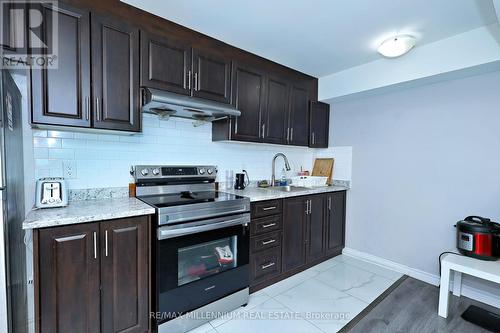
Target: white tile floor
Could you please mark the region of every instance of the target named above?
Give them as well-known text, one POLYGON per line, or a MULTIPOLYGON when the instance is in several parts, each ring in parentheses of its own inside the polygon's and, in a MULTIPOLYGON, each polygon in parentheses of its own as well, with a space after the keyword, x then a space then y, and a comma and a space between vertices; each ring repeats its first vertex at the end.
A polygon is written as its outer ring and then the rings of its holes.
POLYGON ((271 333, 281 332, 292 333, 332 333, 338 331, 402 276, 402 274, 362 261, 347 256, 341 255, 250 295, 249 304, 213 321, 191 331, 189 333, 244 333, 248 332, 271 333))

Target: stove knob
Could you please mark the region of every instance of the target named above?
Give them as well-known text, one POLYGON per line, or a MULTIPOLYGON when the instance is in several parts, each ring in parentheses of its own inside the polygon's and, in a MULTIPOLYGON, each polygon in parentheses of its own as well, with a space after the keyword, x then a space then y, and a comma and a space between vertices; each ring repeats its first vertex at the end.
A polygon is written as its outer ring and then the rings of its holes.
POLYGON ((213 171, 212 167, 211 169, 210 167, 207 171, 208 174, 211 175, 212 175, 213 171))
POLYGON ((201 175, 205 174, 205 170, 206 171, 204 168, 200 168, 199 170, 199 174, 201 175))
POLYGON ((142 168, 141 173, 143 176, 147 176, 149 173, 148 169, 143 169, 142 168))
POLYGON ((152 171, 152 172, 154 176, 158 176, 160 173, 160 172, 159 168, 154 168, 152 171))

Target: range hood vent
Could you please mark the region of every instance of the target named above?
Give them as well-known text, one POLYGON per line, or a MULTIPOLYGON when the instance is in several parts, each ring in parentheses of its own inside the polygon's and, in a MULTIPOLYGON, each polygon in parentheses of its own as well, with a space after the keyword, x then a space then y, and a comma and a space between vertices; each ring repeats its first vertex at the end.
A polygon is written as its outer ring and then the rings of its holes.
POLYGON ((237 117, 241 115, 240 111, 229 105, 181 95, 151 88, 142 88, 143 98, 143 112, 158 115, 163 119, 167 119, 170 117, 175 117, 191 119, 195 121, 195 125, 218 120, 230 117, 237 117))

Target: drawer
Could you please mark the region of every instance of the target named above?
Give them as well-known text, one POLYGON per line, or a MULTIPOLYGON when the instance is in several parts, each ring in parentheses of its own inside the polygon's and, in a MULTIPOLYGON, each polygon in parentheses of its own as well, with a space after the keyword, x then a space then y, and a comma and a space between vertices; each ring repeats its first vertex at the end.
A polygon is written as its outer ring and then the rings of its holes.
POLYGON ((253 236, 260 235, 264 233, 280 230, 282 229, 282 215, 277 215, 258 219, 252 220, 250 224, 250 235, 253 236))
POLYGON ((271 278, 280 274, 281 272, 281 247, 276 247, 250 256, 251 260, 251 281, 255 283, 271 278))
POLYGON ((253 253, 261 251, 272 248, 281 246, 281 231, 276 231, 278 232, 267 233, 263 235, 251 238, 250 243, 250 247, 251 253, 253 253))
POLYGON ((282 212, 282 200, 272 200, 268 201, 252 203, 251 208, 251 214, 252 218, 256 218, 261 217, 277 214, 281 214, 282 212))

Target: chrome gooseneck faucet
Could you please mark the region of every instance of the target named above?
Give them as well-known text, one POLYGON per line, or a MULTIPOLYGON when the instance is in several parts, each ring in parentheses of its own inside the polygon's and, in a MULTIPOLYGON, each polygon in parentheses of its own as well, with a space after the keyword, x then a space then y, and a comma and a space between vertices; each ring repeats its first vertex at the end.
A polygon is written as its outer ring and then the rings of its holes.
POLYGON ((275 166, 277 157, 282 156, 285 162, 285 167, 287 171, 290 171, 291 169, 290 165, 286 156, 282 153, 278 153, 273 157, 272 164, 272 173, 271 186, 275 186, 275 166))

